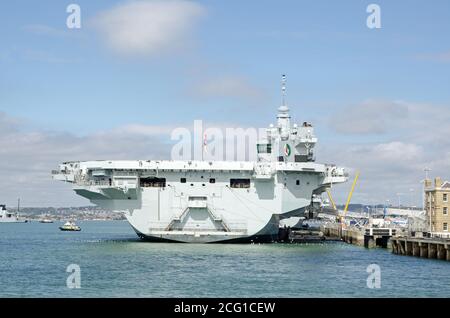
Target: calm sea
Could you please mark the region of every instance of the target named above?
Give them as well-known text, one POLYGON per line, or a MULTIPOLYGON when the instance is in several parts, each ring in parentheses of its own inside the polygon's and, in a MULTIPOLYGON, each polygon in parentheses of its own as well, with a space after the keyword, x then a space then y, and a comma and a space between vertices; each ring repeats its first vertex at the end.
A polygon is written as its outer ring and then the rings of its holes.
POLYGON ((286 244, 238 245, 216 244, 170 244, 140 242, 126 221, 96 222, 79 222, 82 232, 61 232, 58 228, 61 223, 47 224, 34 223, 26 224, 0 224, 0 297, 450 297, 450 262, 394 255, 383 249, 366 249, 342 243, 310 244, 286 244), (367 267, 371 264, 377 264, 381 270, 381 289, 371 289, 367 287, 367 267), (70 289, 65 285, 69 274, 65 271, 70 264, 76 264, 80 267, 81 289, 70 289))

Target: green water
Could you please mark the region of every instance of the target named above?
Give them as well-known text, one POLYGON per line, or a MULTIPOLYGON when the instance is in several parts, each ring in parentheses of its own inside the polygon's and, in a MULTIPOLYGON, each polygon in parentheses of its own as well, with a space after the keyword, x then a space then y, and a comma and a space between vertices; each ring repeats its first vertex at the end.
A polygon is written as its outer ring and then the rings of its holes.
POLYGON ((29 224, 0 224, 0 297, 450 297, 450 262, 394 255, 383 249, 366 249, 342 243, 312 244, 270 244, 254 245, 145 243, 139 240, 126 222, 91 222, 79 222, 82 232, 62 232, 58 230, 60 223, 48 224, 33 223, 29 224), (66 286, 67 273, 66 269, 69 264, 78 264, 81 270, 81 289, 71 289, 66 286), (379 264, 381 271, 381 289, 371 289, 367 287, 367 267, 371 264, 379 264))

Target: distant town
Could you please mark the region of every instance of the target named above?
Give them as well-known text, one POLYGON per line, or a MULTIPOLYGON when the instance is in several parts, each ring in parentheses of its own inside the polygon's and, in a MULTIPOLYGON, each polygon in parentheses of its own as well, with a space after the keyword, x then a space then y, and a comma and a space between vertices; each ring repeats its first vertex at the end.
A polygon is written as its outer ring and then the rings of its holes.
MULTIPOLYGON (((85 206, 83 207, 63 207, 59 208, 51 207, 28 207, 20 208, 20 216, 32 221, 33 220, 50 219, 55 221, 76 220, 124 220, 126 219, 123 213, 110 211, 94 206, 85 206)), ((11 208, 10 211, 17 212, 17 208, 11 208)))
MULTIPOLYGON (((126 219, 123 213, 106 210, 96 206, 84 206, 80 207, 26 207, 20 208, 19 215, 29 220, 35 220, 50 219, 55 221, 76 220, 126 220, 126 219)), ((349 212, 356 212, 365 213, 363 212, 375 213, 383 210, 385 206, 380 204, 370 206, 362 204, 350 204, 348 208, 349 212)), ((417 210, 421 208, 400 206, 398 208, 417 210)), ((12 207, 7 209, 13 212, 17 212, 17 207, 12 207)), ((337 208, 342 210, 345 205, 337 205, 337 208)), ((390 205, 388 207, 392 208, 394 206, 390 205)))

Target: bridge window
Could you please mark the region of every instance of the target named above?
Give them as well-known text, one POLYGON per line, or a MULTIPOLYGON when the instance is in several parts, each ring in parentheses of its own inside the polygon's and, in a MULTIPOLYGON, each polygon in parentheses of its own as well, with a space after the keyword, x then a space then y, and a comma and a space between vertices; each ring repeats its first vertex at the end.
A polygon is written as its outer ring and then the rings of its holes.
POLYGON ((295 155, 295 162, 308 162, 308 156, 306 155, 295 155))
POLYGON ((164 178, 149 177, 147 178, 141 178, 140 181, 140 186, 143 187, 165 187, 166 185, 166 179, 164 178))
POLYGON ((211 183, 215 183, 216 179, 215 181, 215 178, 210 178, 209 182, 211 183))
POLYGON ((189 196, 188 200, 191 201, 207 201, 207 197, 201 196, 189 196))
POLYGON ((230 187, 233 188, 250 188, 250 179, 230 179, 230 187))
POLYGON ((186 178, 181 178, 180 181, 182 183, 186 183, 187 179, 186 181, 186 178))
POLYGON ((300 180, 296 180, 296 185, 299 186, 300 184, 300 180))
POLYGON ((258 144, 257 146, 257 150, 258 154, 266 154, 264 153, 270 154, 272 151, 272 145, 270 144, 258 144))

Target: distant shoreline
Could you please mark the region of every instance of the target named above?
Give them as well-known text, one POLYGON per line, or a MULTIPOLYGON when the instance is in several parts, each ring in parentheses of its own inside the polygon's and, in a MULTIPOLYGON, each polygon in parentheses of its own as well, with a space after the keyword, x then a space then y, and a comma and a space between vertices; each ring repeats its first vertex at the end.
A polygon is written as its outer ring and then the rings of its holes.
MULTIPOLYGON (((54 221, 71 219, 78 220, 104 221, 111 220, 127 220, 122 212, 115 212, 94 206, 84 206, 82 207, 65 207, 61 208, 47 207, 27 207, 21 208, 19 212, 21 217, 25 218, 31 221, 35 220, 38 221, 42 219, 50 219, 54 221)), ((17 213, 17 208, 8 208, 8 211, 17 213)))

